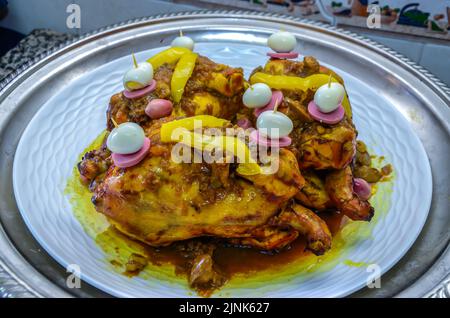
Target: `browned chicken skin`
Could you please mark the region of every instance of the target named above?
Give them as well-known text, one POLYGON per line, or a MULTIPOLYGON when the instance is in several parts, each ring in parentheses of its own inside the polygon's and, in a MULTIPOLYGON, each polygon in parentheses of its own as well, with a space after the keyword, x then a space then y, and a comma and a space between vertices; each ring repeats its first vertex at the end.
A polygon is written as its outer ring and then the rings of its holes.
POLYGON ((310 210, 298 204, 293 204, 279 214, 275 220, 275 224, 288 226, 293 228, 306 237, 308 243, 307 247, 317 255, 321 255, 330 249, 332 237, 327 225, 320 217, 310 210))
POLYGON ((328 126, 315 122, 306 124, 302 127, 296 128, 301 131, 294 132, 294 136, 299 136, 295 140, 293 144, 297 151, 299 163, 301 169, 314 169, 318 170, 329 169, 341 169, 347 166, 352 160, 355 154, 356 131, 353 126, 346 119, 341 122, 332 126, 328 126))
POLYGON ((112 163, 110 157, 110 152, 104 143, 100 149, 96 149, 86 153, 78 164, 77 166, 80 173, 81 179, 83 183, 90 186, 95 186, 92 183, 98 176, 106 172, 112 163))
POLYGON ((275 216, 274 218, 270 219, 269 224, 258 227, 251 231, 251 236, 247 238, 233 239, 228 240, 233 244, 240 246, 250 246, 259 249, 268 251, 277 249, 281 249, 287 246, 299 237, 299 232, 287 226, 281 226, 281 227, 277 224, 271 224, 274 220, 275 216))
POLYGON ((325 210, 332 207, 333 205, 326 189, 324 181, 312 170, 307 170, 302 172, 302 174, 305 180, 305 184, 296 195, 295 197, 298 202, 302 204, 306 207, 311 208, 317 210, 325 210))
POLYGON ((280 157, 278 170, 274 174, 268 175, 261 174, 242 176, 244 178, 248 179, 255 185, 263 189, 268 193, 272 194, 277 197, 281 197, 287 199, 291 198, 304 186, 305 182, 299 171, 298 163, 293 153, 286 149, 280 149, 280 157))
MULTIPOLYGON (((281 169, 275 175, 259 175, 258 183, 252 183, 239 178, 228 178, 228 184, 223 184, 216 178, 210 165, 205 163, 176 164, 170 158, 172 144, 160 143, 157 132, 148 131, 147 135, 152 136, 152 146, 149 156, 137 166, 125 169, 112 166, 107 173, 103 181, 95 190, 93 201, 98 211, 106 215, 119 229, 152 246, 166 245, 176 241, 202 236, 212 236, 228 238, 250 237, 252 230, 267 223, 269 219, 277 213, 281 205, 293 197, 302 185, 303 180, 298 169, 296 160, 292 160, 293 156, 289 151, 284 149, 280 153, 281 169), (275 187, 265 187, 270 181, 275 187)), ((158 127, 149 129, 158 131, 158 127)))

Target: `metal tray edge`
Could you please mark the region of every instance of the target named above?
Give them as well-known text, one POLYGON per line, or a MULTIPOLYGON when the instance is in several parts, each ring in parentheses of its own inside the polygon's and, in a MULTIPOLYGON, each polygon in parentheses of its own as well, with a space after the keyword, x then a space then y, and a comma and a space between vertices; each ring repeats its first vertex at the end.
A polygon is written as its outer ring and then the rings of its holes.
MULTIPOLYGON (((80 44, 84 41, 91 39, 119 28, 153 20, 161 20, 179 17, 215 16, 259 17, 287 20, 321 28, 335 32, 363 43, 394 58, 405 67, 413 71, 422 78, 450 105, 450 88, 425 68, 412 61, 408 58, 392 49, 358 34, 344 29, 332 26, 326 23, 280 14, 241 10, 200 10, 194 11, 163 14, 134 19, 110 25, 77 37, 47 51, 26 62, 0 82, 0 102, 14 82, 19 81, 21 77, 26 75, 27 71, 31 71, 46 60, 55 56, 74 45, 80 44)), ((3 255, 0 256, 0 297, 39 297, 43 296, 15 274, 13 269, 2 260, 3 255)), ((434 288, 423 295, 424 297, 439 298, 450 298, 450 275, 446 275, 434 288)), ((14 248, 0 225, 0 245, 5 248, 11 253, 19 253, 14 248)), ((442 263, 450 257, 450 251, 448 247, 436 263, 442 263)), ((435 263, 416 283, 422 281, 424 276, 435 269, 435 263)), ((406 290, 397 295, 400 297, 408 296, 406 290)), ((63 292, 58 296, 70 296, 63 292)))

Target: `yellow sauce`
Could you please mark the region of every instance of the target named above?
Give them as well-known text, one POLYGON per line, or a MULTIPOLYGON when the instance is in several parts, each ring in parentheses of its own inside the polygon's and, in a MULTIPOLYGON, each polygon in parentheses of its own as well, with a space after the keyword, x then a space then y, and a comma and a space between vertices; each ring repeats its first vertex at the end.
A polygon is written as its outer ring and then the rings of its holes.
MULTIPOLYGON (((373 189, 374 196, 370 200, 375 209, 375 215, 371 222, 354 222, 347 219, 327 220, 332 232, 336 232, 333 238, 332 249, 320 257, 304 251, 304 242, 300 240, 294 244, 290 250, 283 251, 277 255, 265 255, 250 249, 243 249, 219 247, 216 262, 232 275, 223 288, 215 292, 215 296, 230 296, 234 288, 270 288, 270 284, 286 283, 295 278, 305 279, 316 273, 326 271, 341 263, 353 267, 362 267, 377 260, 352 261, 346 257, 349 251, 361 241, 371 238, 372 231, 378 221, 386 215, 390 207, 394 173, 390 177, 379 183, 373 189), (248 259, 245 263, 236 260, 248 259), (241 262, 246 266, 236 266, 241 262)), ((80 182, 78 169, 74 167, 72 175, 67 182, 65 193, 70 199, 74 215, 88 234, 104 252, 106 262, 111 269, 121 274, 125 273, 125 265, 132 253, 149 256, 149 264, 137 275, 145 279, 156 279, 173 283, 180 287, 187 289, 187 280, 176 266, 176 256, 169 248, 167 255, 156 253, 154 249, 130 239, 111 227, 105 217, 101 214, 96 212, 91 201, 92 193, 80 182)), ((98 148, 102 143, 105 131, 93 141, 82 153, 98 148)), ((374 165, 381 165, 383 160, 374 160, 374 165)))

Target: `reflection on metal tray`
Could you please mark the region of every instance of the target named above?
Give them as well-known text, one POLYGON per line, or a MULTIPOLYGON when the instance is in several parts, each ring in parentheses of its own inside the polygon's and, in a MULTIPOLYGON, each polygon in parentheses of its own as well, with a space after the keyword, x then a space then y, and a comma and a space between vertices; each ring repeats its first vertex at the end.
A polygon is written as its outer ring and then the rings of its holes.
POLYGON ((286 16, 238 11, 206 11, 198 13, 189 13, 145 18, 114 26, 85 36, 25 66, 0 84, 0 196, 0 293, 4 296, 107 296, 84 282, 81 289, 67 289, 65 283, 68 273, 43 251, 26 228, 18 212, 13 193, 11 172, 13 156, 19 139, 28 122, 44 102, 57 90, 100 65, 129 53, 131 49, 135 51, 163 45, 181 29, 186 30, 198 41, 233 41, 237 43, 255 43, 258 39, 257 34, 265 34, 278 29, 295 30, 302 42, 304 53, 316 56, 321 60, 333 60, 333 64, 357 77, 364 78, 377 90, 392 100, 396 108, 404 115, 421 139, 431 163, 433 172, 433 201, 429 217, 423 231, 412 248, 397 265, 382 277, 382 289, 363 289, 354 296, 384 297, 391 296, 425 296, 431 293, 436 296, 448 296, 448 282, 450 251, 448 250, 450 221, 448 196, 450 172, 448 159, 450 130, 450 90, 427 71, 391 50, 354 34, 319 23, 286 16))

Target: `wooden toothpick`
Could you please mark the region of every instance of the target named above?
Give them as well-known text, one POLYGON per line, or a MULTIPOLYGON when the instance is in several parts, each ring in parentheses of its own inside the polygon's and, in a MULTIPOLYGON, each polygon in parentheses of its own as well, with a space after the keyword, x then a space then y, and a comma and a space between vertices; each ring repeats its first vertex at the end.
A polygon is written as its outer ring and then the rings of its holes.
POLYGON ((136 59, 134 53, 132 53, 132 57, 134 66, 136 68, 138 68, 138 64, 136 59))
POLYGON ((116 129, 118 126, 118 125, 116 121, 115 122, 114 118, 111 117, 111 121, 112 121, 116 129))
POLYGON ((332 87, 331 86, 332 74, 330 73, 329 75, 328 88, 332 87))
POLYGON ((279 103, 279 99, 276 99, 274 108, 273 112, 274 114, 277 110, 279 103))
POLYGON ((180 28, 179 32, 179 36, 182 37, 183 36, 183 32, 180 28))

